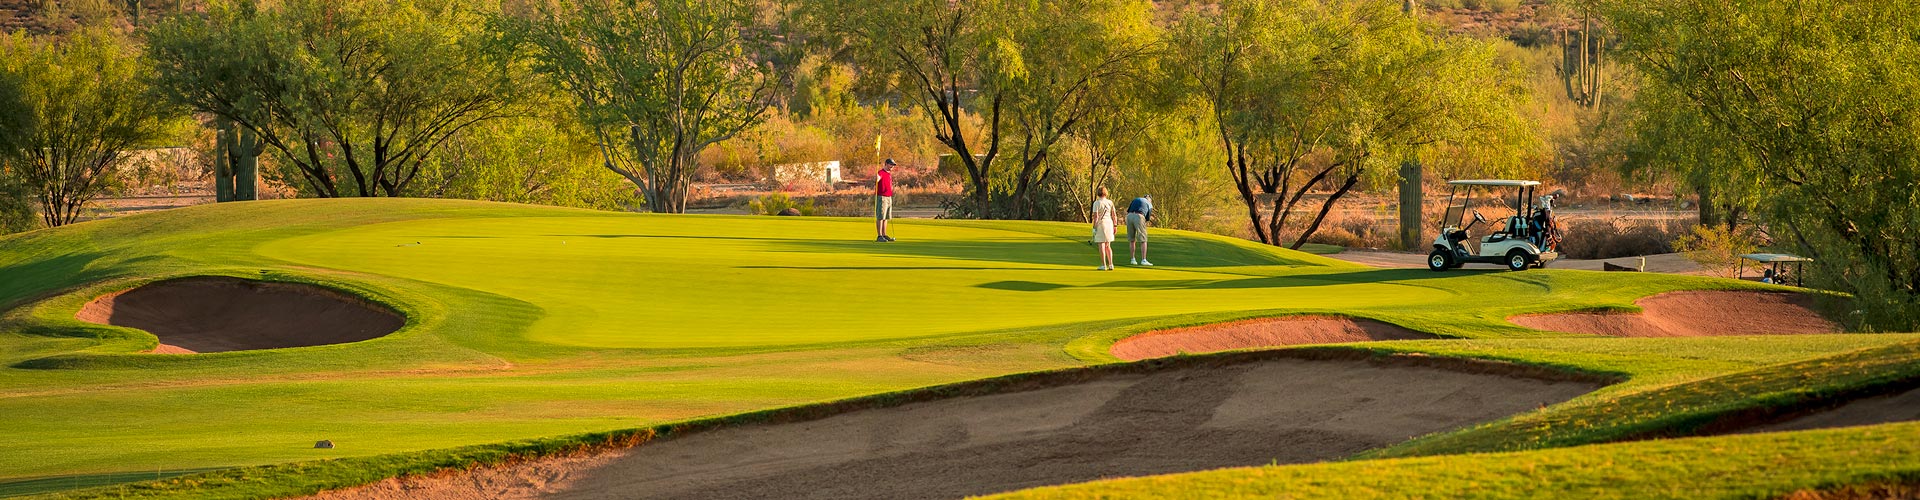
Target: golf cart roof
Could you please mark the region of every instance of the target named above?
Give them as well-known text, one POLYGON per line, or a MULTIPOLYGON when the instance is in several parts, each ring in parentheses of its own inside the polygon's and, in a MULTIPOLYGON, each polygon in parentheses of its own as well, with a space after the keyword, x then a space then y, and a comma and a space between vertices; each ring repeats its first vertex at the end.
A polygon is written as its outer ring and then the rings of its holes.
POLYGON ((1537 186, 1541 184, 1539 181, 1523 180, 1484 179, 1471 179, 1467 180, 1455 180, 1448 183, 1452 185, 1493 186, 1514 187, 1522 187, 1537 186))
POLYGON ((1787 254, 1765 253, 1757 253, 1753 254, 1744 254, 1739 257, 1745 259, 1765 263, 1800 262, 1811 262, 1813 259, 1787 254))

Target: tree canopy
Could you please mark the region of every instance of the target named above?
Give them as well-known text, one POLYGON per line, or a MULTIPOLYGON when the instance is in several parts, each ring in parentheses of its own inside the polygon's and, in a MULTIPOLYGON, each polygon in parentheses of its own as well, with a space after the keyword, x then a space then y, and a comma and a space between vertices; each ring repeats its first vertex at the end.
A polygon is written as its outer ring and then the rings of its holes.
POLYGON ((1143 0, 1043 1, 996 0, 955 2, 940 0, 803 0, 801 12, 813 38, 852 58, 870 87, 881 88, 920 111, 935 128, 937 138, 965 169, 974 214, 983 217, 1036 217, 1031 192, 1048 174, 1048 158, 1097 108, 1112 104, 1101 93, 1138 73, 1156 53, 1160 44, 1149 3, 1143 0), (1014 152, 1012 171, 999 170, 998 161, 1007 153, 1014 152), (994 204, 995 193, 1004 193, 1000 206, 994 204))
POLYGON ((288 0, 266 3, 255 0, 215 1, 205 15, 186 14, 169 17, 148 31, 148 50, 156 64, 153 81, 174 102, 230 120, 258 136, 262 148, 274 152, 304 193, 320 197, 401 195, 437 147, 468 126, 517 114, 515 95, 526 74, 506 55, 493 49, 484 11, 458 0, 288 0))
POLYGON ((534 20, 519 24, 518 33, 536 49, 536 68, 575 98, 581 118, 600 140, 606 167, 638 184, 650 210, 657 212, 684 212, 688 189, 702 150, 760 123, 769 111, 773 81, 770 67, 751 59, 748 37, 758 3, 748 0, 589 0, 545 6, 534 20))
MULTIPOLYGON (((23 32, 0 37, 0 88, 0 98, 11 92, 15 104, 0 113, 4 118, 9 151, 0 154, 9 180, 0 189, 31 192, 42 208, 41 215, 46 226, 59 226, 77 221, 87 203, 112 185, 114 170, 133 148, 149 146, 163 137, 174 110, 148 93, 139 78, 148 69, 144 60, 118 35, 98 28, 73 33, 65 41, 27 37, 23 32)), ((10 205, 8 226, 17 226, 18 202, 1 202, 10 205)))
MULTIPOLYGON (((1362 179, 1386 176, 1384 165, 1394 164, 1434 145, 1510 144, 1531 133, 1519 110, 1528 95, 1514 69, 1498 62, 1489 44, 1463 38, 1432 36, 1396 2, 1384 0, 1331 0, 1324 2, 1275 2, 1263 0, 1227 0, 1214 9, 1193 11, 1180 21, 1173 39, 1178 53, 1169 63, 1190 70, 1193 92, 1211 107, 1227 164, 1257 239, 1273 245, 1285 244, 1289 229, 1296 249, 1318 228, 1330 209, 1362 179), (1333 191, 1305 227, 1290 230, 1289 222, 1309 191, 1329 185, 1333 191)), ((1499 154, 1510 149, 1487 148, 1499 154)))
POLYGON ((1920 44, 1914 43, 1914 33, 1920 32, 1920 7, 1910 3, 1855 0, 1815 3, 1768 0, 1622 0, 1605 4, 1607 18, 1622 37, 1620 53, 1649 78, 1653 102, 1680 107, 1688 132, 1665 137, 1688 142, 1675 148, 1710 153, 1726 161, 1702 162, 1683 168, 1708 170, 1699 175, 1724 180, 1756 179, 1752 200, 1773 232, 1815 257, 1814 284, 1852 294, 1856 303, 1844 317, 1862 327, 1884 331, 1911 331, 1920 326, 1920 187, 1920 81, 1920 44))

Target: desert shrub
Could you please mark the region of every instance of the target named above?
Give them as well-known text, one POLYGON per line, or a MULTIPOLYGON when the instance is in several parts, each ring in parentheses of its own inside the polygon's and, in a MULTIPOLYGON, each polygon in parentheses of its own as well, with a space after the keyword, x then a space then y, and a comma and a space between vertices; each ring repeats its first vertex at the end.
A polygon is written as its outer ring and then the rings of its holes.
POLYGON ((0 234, 7 234, 35 229, 38 225, 32 191, 27 185, 0 165, 0 234))
POLYGON ((798 211, 800 215, 809 216, 815 215, 819 212, 813 200, 807 200, 802 202, 791 197, 785 193, 771 193, 749 201, 749 209, 753 214, 762 215, 777 215, 784 211, 791 209, 798 211))
POLYGON ((1306 240, 1310 243, 1317 243, 1340 246, 1347 248, 1394 248, 1398 242, 1398 215, 1385 207, 1375 213, 1362 213, 1336 209, 1330 212, 1318 230, 1306 240))
POLYGON ((1689 233, 1680 237, 1674 244, 1675 249, 1713 275, 1724 277, 1735 277, 1739 264, 1739 255, 1753 252, 1756 247, 1753 229, 1733 229, 1718 225, 1714 226, 1695 225, 1689 233))
POLYGON ((602 166, 599 152, 568 117, 503 119, 478 124, 453 136, 421 169, 418 179, 409 184, 405 193, 411 196, 469 199, 615 210, 636 206, 642 201, 631 182, 602 166))
POLYGON ((1546 46, 1556 41, 1554 31, 1546 25, 1536 21, 1522 24, 1515 27, 1509 32, 1507 38, 1519 47, 1537 47, 1546 46))
POLYGON ((1569 221, 1560 249, 1564 257, 1576 259, 1602 259, 1670 253, 1674 251, 1673 243, 1683 231, 1683 226, 1678 222, 1630 221, 1623 218, 1610 220, 1592 219, 1569 221))

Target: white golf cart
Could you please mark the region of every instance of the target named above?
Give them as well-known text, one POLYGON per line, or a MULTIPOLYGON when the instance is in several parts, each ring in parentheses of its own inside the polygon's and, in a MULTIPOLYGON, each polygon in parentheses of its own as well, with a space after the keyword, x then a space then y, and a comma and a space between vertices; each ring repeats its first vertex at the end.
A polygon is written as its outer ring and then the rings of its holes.
MULTIPOLYGON (((1541 196, 1535 204, 1535 192, 1540 183, 1536 181, 1516 180, 1456 180, 1449 182, 1451 188, 1446 211, 1441 222, 1441 234, 1432 244, 1433 249, 1428 258, 1429 268, 1434 271, 1442 271, 1471 263, 1485 263, 1505 265, 1511 270, 1518 271, 1533 267, 1542 267, 1559 257, 1558 248, 1560 233, 1552 213, 1552 196, 1541 196), (1515 196, 1510 203, 1500 202, 1502 206, 1512 209, 1513 213, 1498 222, 1503 225, 1475 241, 1468 231, 1477 224, 1495 224, 1470 206, 1476 190, 1504 191, 1510 188, 1515 196), (1472 217, 1471 222, 1465 221, 1469 213, 1472 217)), ((1489 195, 1497 201, 1502 197, 1489 195)))

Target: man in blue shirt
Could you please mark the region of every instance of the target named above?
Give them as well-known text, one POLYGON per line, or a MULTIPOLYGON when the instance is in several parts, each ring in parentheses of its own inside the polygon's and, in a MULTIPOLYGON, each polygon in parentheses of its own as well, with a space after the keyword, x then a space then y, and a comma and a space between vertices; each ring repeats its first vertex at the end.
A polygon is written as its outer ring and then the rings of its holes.
POLYGON ((1132 200, 1128 205, 1126 219, 1126 227, 1130 245, 1130 255, 1132 264, 1142 266, 1153 266, 1146 258, 1147 250, 1147 224, 1151 218, 1153 209, 1150 194, 1132 200))

